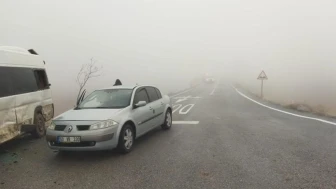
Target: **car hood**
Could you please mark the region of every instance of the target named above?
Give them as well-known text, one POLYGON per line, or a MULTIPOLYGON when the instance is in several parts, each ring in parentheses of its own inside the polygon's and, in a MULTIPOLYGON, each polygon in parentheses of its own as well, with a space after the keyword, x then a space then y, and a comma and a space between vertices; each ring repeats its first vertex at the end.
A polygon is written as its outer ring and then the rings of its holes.
POLYGON ((106 120, 117 114, 123 110, 124 109, 81 109, 77 110, 70 110, 54 118, 54 120, 60 120, 58 121, 65 120, 79 120, 77 121, 86 120, 93 120, 95 121, 106 120))

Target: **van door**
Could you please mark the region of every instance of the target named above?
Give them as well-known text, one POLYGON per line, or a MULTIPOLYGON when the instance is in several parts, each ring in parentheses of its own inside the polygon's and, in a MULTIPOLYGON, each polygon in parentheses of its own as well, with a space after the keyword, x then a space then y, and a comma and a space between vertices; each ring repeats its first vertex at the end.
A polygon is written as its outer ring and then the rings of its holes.
MULTIPOLYGON (((41 106, 42 96, 42 91, 38 91, 38 88, 33 68, 20 68, 12 67, 10 71, 13 84, 13 88, 16 98, 16 114, 17 122, 20 126, 25 125, 32 125, 34 121, 35 111, 36 107, 41 106)), ((29 129, 34 129, 33 127, 29 129)))
POLYGON ((0 144, 17 136, 20 134, 20 130, 16 122, 15 107, 15 96, 13 95, 12 84, 8 71, 6 67, 0 67, 0 121, 0 144))

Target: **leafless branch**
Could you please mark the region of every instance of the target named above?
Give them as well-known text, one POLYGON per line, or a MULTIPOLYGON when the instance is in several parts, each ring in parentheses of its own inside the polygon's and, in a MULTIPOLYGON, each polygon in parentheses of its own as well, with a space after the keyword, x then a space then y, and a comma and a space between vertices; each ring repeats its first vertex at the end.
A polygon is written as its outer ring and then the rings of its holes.
POLYGON ((90 63, 86 64, 83 64, 77 76, 76 81, 79 87, 79 91, 77 97, 77 101, 82 91, 89 79, 96 77, 99 77, 101 74, 102 67, 97 67, 96 65, 97 61, 92 58, 90 59, 90 63))

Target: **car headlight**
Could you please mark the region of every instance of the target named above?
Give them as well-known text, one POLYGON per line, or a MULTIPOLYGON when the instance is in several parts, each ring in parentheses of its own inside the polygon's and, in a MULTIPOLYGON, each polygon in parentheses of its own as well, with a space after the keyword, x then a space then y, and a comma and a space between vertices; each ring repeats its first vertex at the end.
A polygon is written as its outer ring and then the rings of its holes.
POLYGON ((56 123, 52 122, 51 123, 48 127, 48 129, 54 130, 56 125, 54 124, 56 123))
POLYGON ((106 120, 108 121, 104 121, 96 123, 90 126, 90 130, 102 129, 115 126, 118 125, 118 122, 111 120, 106 120))

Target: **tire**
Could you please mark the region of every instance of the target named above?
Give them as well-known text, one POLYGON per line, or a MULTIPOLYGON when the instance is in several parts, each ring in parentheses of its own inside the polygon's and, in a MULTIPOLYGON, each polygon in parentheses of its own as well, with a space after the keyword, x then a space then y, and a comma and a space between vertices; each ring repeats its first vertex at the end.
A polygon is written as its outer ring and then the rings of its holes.
POLYGON ((44 136, 45 136, 46 132, 45 121, 43 115, 40 113, 36 113, 38 114, 35 114, 34 120, 35 130, 34 129, 31 133, 33 137, 34 136, 36 138, 40 138, 44 136))
POLYGON ((171 128, 172 124, 172 114, 170 110, 167 110, 165 117, 165 119, 163 125, 161 125, 161 127, 163 130, 167 130, 171 128))
POLYGON ((128 153, 132 150, 135 138, 135 134, 134 130, 132 126, 128 124, 127 124, 125 125, 124 125, 120 132, 118 144, 117 148, 119 152, 123 153, 124 154, 128 153))

